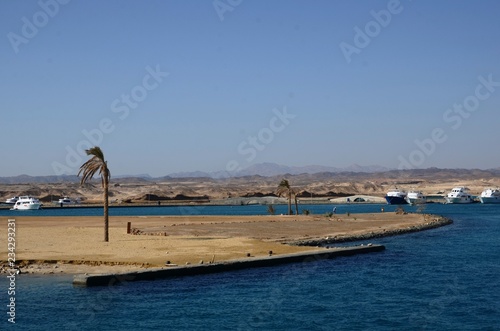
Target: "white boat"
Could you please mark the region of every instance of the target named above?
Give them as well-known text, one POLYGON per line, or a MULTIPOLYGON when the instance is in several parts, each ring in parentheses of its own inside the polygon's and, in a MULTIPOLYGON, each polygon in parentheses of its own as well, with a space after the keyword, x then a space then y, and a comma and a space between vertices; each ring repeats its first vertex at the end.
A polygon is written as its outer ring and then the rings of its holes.
POLYGON ((400 190, 396 188, 388 192, 385 197, 387 203, 390 204, 407 204, 406 198, 407 194, 404 190, 400 190))
POLYGON ((59 199, 57 203, 60 204, 64 204, 62 205, 69 204, 76 204, 77 202, 70 199, 71 198, 65 197, 60 199, 59 199))
POLYGON ((426 197, 424 195, 421 191, 410 190, 412 191, 409 191, 406 197, 406 200, 408 204, 412 205, 419 204, 423 204, 427 203, 426 197))
POLYGON ((35 210, 40 208, 42 204, 38 199, 28 196, 20 196, 19 198, 14 205, 12 209, 15 210, 35 210))
POLYGON ((473 202, 473 197, 468 193, 468 189, 465 187, 455 187, 449 192, 445 198, 446 199, 446 203, 451 204, 468 204, 473 202))
POLYGON ((482 192, 479 198, 481 202, 481 203, 486 204, 500 203, 500 189, 498 189, 488 188, 482 192))
POLYGON ((19 197, 15 196, 15 197, 7 199, 5 202, 7 204, 14 204, 18 201, 19 197))

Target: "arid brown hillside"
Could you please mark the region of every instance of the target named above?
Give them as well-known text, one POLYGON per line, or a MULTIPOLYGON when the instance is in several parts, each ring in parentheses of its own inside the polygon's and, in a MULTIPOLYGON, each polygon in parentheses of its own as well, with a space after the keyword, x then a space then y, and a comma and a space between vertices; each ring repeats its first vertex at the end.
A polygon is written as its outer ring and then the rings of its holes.
MULTIPOLYGON (((112 203, 166 201, 172 200, 185 201, 197 200, 202 201, 243 197, 275 196, 277 186, 282 178, 287 178, 296 191, 303 197, 334 197, 359 194, 382 196, 389 190, 396 186, 407 190, 418 189, 429 195, 445 193, 455 186, 468 186, 473 194, 479 194, 485 187, 500 187, 500 172, 495 170, 431 169, 421 170, 393 171, 374 173, 324 173, 276 176, 272 177, 252 176, 225 179, 201 178, 174 178, 166 177, 153 179, 135 178, 111 178, 110 199, 112 203)), ((82 187, 75 179, 62 182, 47 183, 42 180, 34 181, 34 177, 25 177, 34 182, 0 184, 0 202, 14 196, 25 195, 35 196, 46 202, 55 201, 64 196, 74 199, 80 198, 84 203, 100 202, 102 192, 99 179, 82 187)))

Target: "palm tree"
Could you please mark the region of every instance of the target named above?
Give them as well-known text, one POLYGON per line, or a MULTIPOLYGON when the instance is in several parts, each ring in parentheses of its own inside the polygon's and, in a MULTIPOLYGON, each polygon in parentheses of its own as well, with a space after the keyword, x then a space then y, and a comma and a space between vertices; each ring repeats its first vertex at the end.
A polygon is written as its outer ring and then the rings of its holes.
POLYGON ((292 215, 291 201, 293 192, 293 190, 290 185, 288 180, 283 178, 278 186, 277 194, 281 196, 284 192, 287 196, 288 200, 288 215, 292 215))
POLYGON ((111 175, 107 165, 107 161, 105 161, 103 152, 98 146, 86 150, 86 154, 92 157, 81 166, 78 175, 82 174, 80 185, 84 185, 87 181, 92 179, 97 171, 101 177, 102 185, 104 192, 103 198, 104 200, 104 241, 108 243, 109 239, 109 183, 111 175))
POLYGON ((298 206, 297 192, 296 191, 292 192, 294 193, 294 199, 295 209, 296 215, 299 215, 298 206))

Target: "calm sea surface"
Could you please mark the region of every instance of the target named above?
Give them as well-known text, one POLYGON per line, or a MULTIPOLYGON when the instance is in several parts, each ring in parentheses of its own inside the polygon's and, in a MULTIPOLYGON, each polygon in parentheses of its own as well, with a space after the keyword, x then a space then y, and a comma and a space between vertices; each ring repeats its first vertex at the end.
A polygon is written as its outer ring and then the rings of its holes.
MULTIPOLYGON (((374 330, 500 330, 500 205, 452 205, 428 204, 425 212, 441 214, 455 220, 453 225, 423 232, 369 241, 386 245, 386 252, 308 263, 301 263, 282 266, 147 282, 135 282, 113 287, 81 288, 71 286, 72 277, 19 275, 16 280, 16 325, 8 322, 8 282, 5 276, 0 279, 1 311, 0 330, 15 329, 24 330, 85 329, 94 330, 374 330)), ((237 206, 233 207, 172 207, 112 209, 112 215, 267 214, 265 206, 237 206)), ((374 212, 383 207, 389 212, 395 208, 385 205, 339 205, 336 213, 374 212)), ((35 215, 100 215, 103 210, 67 210, 41 210, 35 215)), ((332 211, 332 205, 300 206, 318 214, 332 211)), ((22 215, 18 212, 0 211, 0 219, 22 215)), ((285 212, 286 206, 279 206, 278 213, 285 212)))

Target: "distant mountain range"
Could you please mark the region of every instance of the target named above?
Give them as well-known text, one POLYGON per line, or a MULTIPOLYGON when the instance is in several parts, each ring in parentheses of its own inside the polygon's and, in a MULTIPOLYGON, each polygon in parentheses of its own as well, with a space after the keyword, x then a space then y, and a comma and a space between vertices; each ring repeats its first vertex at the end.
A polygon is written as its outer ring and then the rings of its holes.
POLYGON ((377 165, 367 166, 361 166, 356 164, 343 168, 317 165, 301 166, 299 167, 282 165, 274 163, 258 163, 236 172, 227 172, 223 171, 211 172, 203 172, 199 171, 193 172, 183 172, 173 173, 167 176, 173 178, 197 178, 201 177, 216 178, 241 177, 248 176, 257 176, 270 177, 288 174, 291 175, 307 174, 326 173, 355 172, 365 173, 382 172, 391 170, 391 169, 377 165))
MULTIPOLYGON (((332 175, 346 177, 366 177, 367 175, 379 173, 386 177, 399 176, 399 171, 376 165, 368 166, 352 165, 348 167, 341 168, 317 165, 303 166, 299 167, 293 166, 287 166, 274 163, 260 163, 248 167, 240 171, 230 173, 226 171, 208 172, 197 171, 193 172, 180 172, 174 173, 161 177, 152 177, 147 174, 114 176, 113 178, 118 179, 122 182, 130 181, 135 182, 139 181, 146 182, 156 181, 164 179, 199 178, 206 178, 217 179, 258 176, 261 177, 272 177, 288 175, 292 176, 305 175, 314 175, 321 177, 332 175)), ((484 170, 474 169, 443 169, 435 168, 406 170, 407 175, 420 177, 431 176, 437 179, 452 176, 465 177, 500 176, 500 168, 484 170)), ((55 176, 38 176, 21 175, 9 177, 0 177, 0 184, 52 183, 58 183, 65 182, 72 183, 79 182, 80 178, 75 175, 55 176)))

